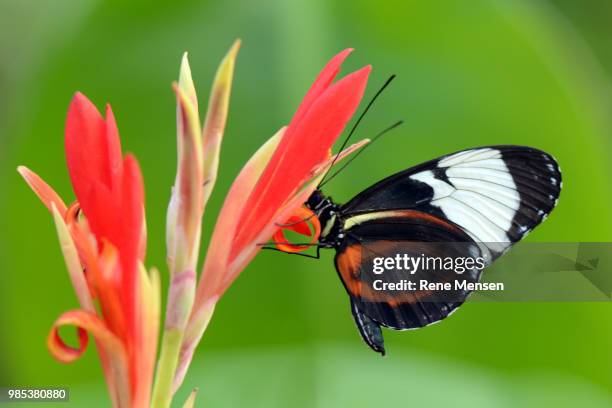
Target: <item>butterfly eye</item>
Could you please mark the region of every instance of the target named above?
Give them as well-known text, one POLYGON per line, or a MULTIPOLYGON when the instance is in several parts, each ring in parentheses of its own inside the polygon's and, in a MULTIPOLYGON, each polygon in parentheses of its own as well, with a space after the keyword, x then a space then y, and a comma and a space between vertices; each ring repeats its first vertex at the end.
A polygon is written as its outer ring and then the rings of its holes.
POLYGON ((276 224, 280 227, 273 236, 273 240, 275 245, 279 250, 292 253, 301 252, 316 244, 319 238, 321 232, 321 228, 319 220, 315 213, 305 207, 301 207, 299 211, 294 214, 283 224, 276 224), (310 237, 309 243, 292 243, 285 234, 286 230, 303 236, 310 237))

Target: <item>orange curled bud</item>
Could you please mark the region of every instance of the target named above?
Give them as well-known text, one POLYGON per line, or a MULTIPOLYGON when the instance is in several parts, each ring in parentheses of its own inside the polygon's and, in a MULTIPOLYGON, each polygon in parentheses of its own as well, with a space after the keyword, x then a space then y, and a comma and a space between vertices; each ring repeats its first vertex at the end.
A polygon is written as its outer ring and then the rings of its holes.
POLYGON ((272 236, 276 247, 281 251, 293 253, 303 251, 309 248, 312 245, 300 244, 295 244, 289 243, 284 233, 284 230, 289 230, 311 238, 309 244, 315 243, 319 238, 321 231, 321 226, 318 217, 309 209, 303 206, 295 213, 283 224, 281 224, 279 230, 272 236))

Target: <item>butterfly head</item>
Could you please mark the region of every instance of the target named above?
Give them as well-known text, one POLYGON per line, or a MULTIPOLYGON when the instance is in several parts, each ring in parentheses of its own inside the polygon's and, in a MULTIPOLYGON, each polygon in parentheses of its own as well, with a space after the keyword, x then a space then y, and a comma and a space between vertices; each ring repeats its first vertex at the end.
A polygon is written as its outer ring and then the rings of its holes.
POLYGON ((330 201, 328 197, 326 197, 320 189, 316 189, 310 196, 306 202, 305 201, 305 206, 311 210, 316 213, 320 209, 324 207, 326 203, 330 201))
POLYGON ((320 237, 325 238, 328 234, 335 223, 338 212, 338 205, 334 203, 332 199, 324 194, 321 190, 317 189, 311 195, 305 204, 305 207, 312 211, 316 216, 321 226, 321 232, 320 237))

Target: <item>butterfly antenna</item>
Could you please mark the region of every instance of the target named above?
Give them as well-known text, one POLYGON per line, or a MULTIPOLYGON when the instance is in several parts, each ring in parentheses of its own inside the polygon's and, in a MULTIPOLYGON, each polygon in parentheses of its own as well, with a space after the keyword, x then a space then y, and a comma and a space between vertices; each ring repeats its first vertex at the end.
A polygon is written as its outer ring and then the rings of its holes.
POLYGON ((373 137, 370 142, 364 146, 359 150, 355 153, 352 156, 344 165, 333 173, 328 179, 318 185, 319 188, 326 184, 334 178, 346 168, 354 160, 362 154, 365 149, 371 145, 382 136, 387 133, 394 129, 403 124, 403 120, 399 120, 390 126, 386 128, 373 137))
MULTIPOLYGON (((362 120, 372 106, 376 100, 385 89, 393 80, 396 76, 395 74, 390 76, 372 98, 367 105, 364 110, 360 115, 347 136, 344 140, 341 146, 339 151, 342 151, 346 146, 362 120)), ((318 189, 326 182, 326 178, 339 156, 336 156, 332 161, 329 166, 323 177, 317 187, 318 189)))

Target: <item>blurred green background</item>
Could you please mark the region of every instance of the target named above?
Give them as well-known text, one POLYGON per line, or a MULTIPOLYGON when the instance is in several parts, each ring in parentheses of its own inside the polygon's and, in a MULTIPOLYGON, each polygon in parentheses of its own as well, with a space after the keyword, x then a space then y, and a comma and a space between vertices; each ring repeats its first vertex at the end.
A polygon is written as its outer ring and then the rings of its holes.
MULTIPOLYGON (((68 200, 72 199, 63 153, 63 128, 67 106, 74 91, 81 90, 100 107, 112 102, 125 149, 137 154, 145 175, 149 234, 147 264, 165 268, 164 227, 165 213, 175 170, 175 101, 169 84, 177 77, 181 53, 187 50, 202 105, 218 62, 236 36, 244 39, 237 66, 229 123, 223 146, 220 177, 205 220, 205 238, 209 234, 226 190, 246 159, 290 117, 316 74, 331 55, 348 46, 357 48, 345 65, 345 72, 369 63, 374 65, 368 96, 393 72, 399 76, 361 126, 358 137, 367 137, 400 118, 406 120, 401 129, 385 137, 325 189, 340 203, 386 175, 440 155, 469 147, 493 144, 527 144, 543 149, 557 157, 564 173, 564 188, 559 206, 547 222, 527 239, 534 241, 612 241, 612 166, 609 161, 612 145, 612 3, 602 0, 420 2, 406 1, 180 1, 0 0, 0 385, 71 387, 71 406, 109 406, 96 354, 90 349, 80 361, 68 366, 55 362, 46 351, 45 338, 55 317, 77 305, 59 250, 51 217, 14 171, 18 164, 30 165, 68 200)), ((612 407, 612 303, 468 303, 443 323, 413 332, 385 332, 389 355, 382 359, 363 345, 353 325, 348 300, 334 270, 330 252, 319 261, 263 252, 243 273, 220 303, 178 400, 192 387, 201 387, 200 406, 297 407, 360 407, 391 404, 402 406, 539 407, 612 407)))

